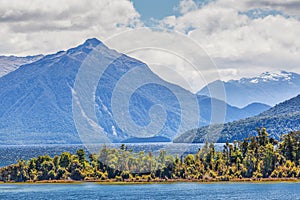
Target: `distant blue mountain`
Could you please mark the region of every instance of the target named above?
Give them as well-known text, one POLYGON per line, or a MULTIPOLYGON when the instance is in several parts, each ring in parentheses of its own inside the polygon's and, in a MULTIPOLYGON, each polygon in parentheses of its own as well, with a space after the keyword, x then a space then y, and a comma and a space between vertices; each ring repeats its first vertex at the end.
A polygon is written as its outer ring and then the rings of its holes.
POLYGON ((252 103, 261 103, 273 106, 278 103, 289 99, 299 94, 300 92, 300 75, 296 73, 282 71, 279 73, 272 73, 266 72, 257 77, 249 78, 243 78, 239 80, 231 80, 227 82, 221 81, 220 80, 212 82, 198 92, 199 95, 204 95, 209 96, 209 92, 208 88, 219 87, 220 84, 224 84, 224 86, 227 98, 226 97, 226 102, 234 106, 240 107, 244 107, 252 103))
POLYGON ((114 142, 120 142, 134 137, 127 131, 120 128, 114 118, 112 110, 111 100, 114 89, 121 77, 134 69, 142 70, 144 77, 152 77, 152 79, 161 84, 147 84, 137 89, 130 98, 129 108, 132 120, 137 124, 141 126, 146 126, 151 122, 151 118, 148 113, 153 105, 162 105, 166 110, 166 121, 160 131, 154 135, 155 141, 159 138, 165 138, 173 139, 181 122, 181 105, 174 93, 179 94, 185 97, 184 103, 191 109, 195 109, 191 99, 195 97, 200 108, 199 116, 201 120, 197 126, 203 126, 209 124, 211 119, 211 106, 213 101, 218 106, 226 106, 226 122, 232 121, 251 116, 252 114, 266 110, 266 107, 262 106, 258 108, 248 109, 241 109, 229 105, 222 101, 201 95, 195 95, 188 91, 176 85, 168 83, 161 79, 151 71, 147 65, 142 62, 110 49, 97 39, 89 39, 83 44, 66 51, 61 51, 55 54, 47 55, 36 61, 28 64, 23 65, 14 71, 0 78, 0 144, 37 144, 66 143, 82 143, 75 127, 72 111, 72 91, 77 73, 87 56, 96 48, 98 55, 109 60, 112 56, 118 55, 118 59, 113 60, 99 80, 95 95, 97 123, 106 132, 108 137, 114 142))
POLYGON ((260 114, 262 112, 267 110, 271 108, 271 106, 265 104, 259 103, 252 103, 246 106, 242 109, 244 112, 248 113, 249 116, 254 116, 260 114))

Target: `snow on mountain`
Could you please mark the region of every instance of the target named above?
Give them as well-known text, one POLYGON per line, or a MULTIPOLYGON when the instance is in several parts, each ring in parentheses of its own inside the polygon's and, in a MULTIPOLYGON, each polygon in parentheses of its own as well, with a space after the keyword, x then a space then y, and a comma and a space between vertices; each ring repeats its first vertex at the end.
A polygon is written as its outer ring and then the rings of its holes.
MULTIPOLYGON (((262 82, 280 81, 291 81, 293 77, 293 73, 288 72, 284 71, 280 71, 279 73, 273 73, 267 72, 263 73, 257 77, 251 78, 244 78, 240 79, 240 82, 243 83, 254 83, 254 84, 262 82)), ((232 80, 228 82, 235 81, 233 80, 232 80)))
POLYGON ((226 102, 232 105, 239 107, 244 107, 249 104, 257 102, 273 106, 280 102, 284 101, 291 98, 296 95, 300 94, 300 75, 296 73, 290 72, 282 71, 278 73, 274 73, 266 72, 256 77, 248 78, 242 78, 239 80, 231 80, 226 82, 218 80, 208 84, 208 85, 201 89, 197 94, 202 95, 209 95, 209 88, 214 89, 212 88, 217 87, 221 82, 224 86, 227 98, 226 97, 226 102))

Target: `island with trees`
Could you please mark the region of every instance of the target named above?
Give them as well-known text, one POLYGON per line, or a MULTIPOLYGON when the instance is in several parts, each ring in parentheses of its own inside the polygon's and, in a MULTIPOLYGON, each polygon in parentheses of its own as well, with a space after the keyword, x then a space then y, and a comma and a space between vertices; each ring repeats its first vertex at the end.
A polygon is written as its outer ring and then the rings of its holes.
POLYGON ((62 182, 85 181, 91 181, 108 183, 117 182, 135 183, 140 182, 160 182, 193 181, 197 182, 216 181, 240 181, 263 180, 300 180, 300 132, 290 132, 289 134, 283 135, 279 141, 269 137, 265 128, 258 129, 258 134, 242 141, 236 141, 232 143, 226 143, 221 151, 216 151, 214 143, 207 143, 195 154, 189 154, 182 156, 177 156, 169 155, 162 149, 157 156, 150 152, 146 153, 143 151, 136 153, 129 149, 123 144, 119 149, 113 148, 103 147, 98 154, 93 154, 87 155, 83 149, 79 149, 75 154, 64 152, 59 155, 52 157, 46 155, 31 159, 27 161, 21 160, 14 164, 0 168, 0 182, 62 182))

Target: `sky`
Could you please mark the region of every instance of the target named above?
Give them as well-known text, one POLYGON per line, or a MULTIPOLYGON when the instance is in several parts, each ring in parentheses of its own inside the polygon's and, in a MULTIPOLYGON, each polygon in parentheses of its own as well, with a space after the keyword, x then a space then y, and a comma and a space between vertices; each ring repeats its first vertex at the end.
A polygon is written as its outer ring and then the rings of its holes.
POLYGON ((76 46, 89 38, 95 37, 102 41, 110 47, 115 49, 146 62, 152 70, 166 80, 178 84, 195 92, 207 83, 217 79, 227 80, 255 76, 266 71, 275 72, 282 70, 300 72, 300 0, 294 0, 157 0, 92 0, 88 1, 80 0, 55 0, 51 1, 35 0, 20 1, 16 0, 0 0, 0 55, 16 55, 20 56, 53 53, 76 46), (199 46, 201 55, 205 52, 216 68, 210 70, 206 65, 199 68, 191 66, 193 62, 190 49, 193 42, 199 46), (155 44, 163 43, 167 49, 162 50, 154 47, 149 50, 150 43, 139 51, 133 49, 142 47, 138 42, 142 43, 145 39, 156 41, 155 44), (167 32, 173 40, 167 44, 165 36, 159 36, 156 29, 167 32), (121 42, 125 38, 136 41, 135 43, 121 42), (184 86, 182 78, 187 81, 190 87, 184 86), (189 45, 183 45, 175 39, 182 41, 189 45), (126 52, 120 51, 126 48, 126 52), (210 73, 217 70, 217 73, 210 73), (178 52, 183 52, 179 56, 178 52), (170 74, 170 70, 175 72, 170 74))
POLYGON ((175 9, 175 8, 178 4, 179 6, 180 0, 154 0, 148 1, 136 0, 132 0, 133 4, 135 8, 140 14, 141 15, 140 19, 145 22, 150 21, 148 20, 155 19, 160 20, 166 17, 166 16, 170 16, 176 14, 175 9))

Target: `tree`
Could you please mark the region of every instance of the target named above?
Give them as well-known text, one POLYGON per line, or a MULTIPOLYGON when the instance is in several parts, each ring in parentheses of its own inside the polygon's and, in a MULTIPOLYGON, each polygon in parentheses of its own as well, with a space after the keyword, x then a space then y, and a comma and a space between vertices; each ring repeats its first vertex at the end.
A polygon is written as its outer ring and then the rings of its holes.
POLYGON ((59 166, 64 168, 68 168, 71 162, 71 154, 68 152, 63 152, 60 157, 59 166))
POLYGON ((270 143, 269 144, 268 143, 264 149, 263 147, 263 152, 262 160, 263 162, 262 167, 261 171, 262 170, 263 177, 269 177, 273 171, 275 167, 276 158, 274 150, 274 146, 270 143))
POLYGON ((76 154, 78 157, 79 161, 82 165, 85 169, 85 167, 86 155, 84 149, 81 149, 77 150, 76 154))

